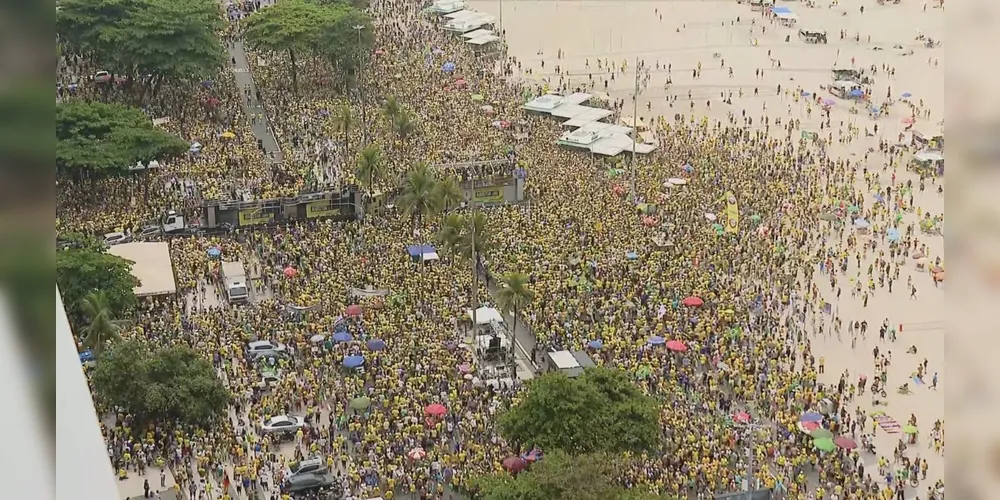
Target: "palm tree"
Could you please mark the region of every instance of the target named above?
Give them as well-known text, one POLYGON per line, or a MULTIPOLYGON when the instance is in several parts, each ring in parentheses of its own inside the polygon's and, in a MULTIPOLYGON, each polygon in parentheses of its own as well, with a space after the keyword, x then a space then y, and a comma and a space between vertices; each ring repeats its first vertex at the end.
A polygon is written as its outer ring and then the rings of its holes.
POLYGON ((116 318, 108 297, 103 290, 90 293, 84 297, 81 306, 85 316, 90 322, 80 333, 83 337, 83 345, 92 351, 95 357, 99 357, 104 350, 108 342, 120 340, 120 331, 129 323, 116 318))
POLYGON ((448 248, 453 251, 457 250, 464 236, 463 234, 467 226, 465 217, 460 214, 454 213, 447 215, 443 220, 438 235, 438 241, 448 248))
POLYGON ((453 176, 449 176, 437 183, 435 195, 440 199, 441 205, 445 211, 449 210, 460 203, 463 199, 464 195, 463 191, 457 179, 453 176))
POLYGON ((355 175, 358 180, 366 183, 368 188, 369 196, 374 196, 374 191, 373 185, 376 178, 380 178, 386 173, 386 165, 383 159, 381 150, 376 145, 369 145, 362 149, 359 154, 355 171, 355 175))
POLYGON ((403 110, 393 116, 391 121, 392 129, 401 140, 404 140, 415 132, 417 127, 417 122, 415 117, 408 111, 403 110))
POLYGON ((352 110, 348 104, 343 104, 338 110, 334 117, 334 126, 335 130, 343 134, 343 141, 344 145, 343 154, 343 158, 347 158, 350 150, 350 146, 349 142, 350 138, 350 132, 355 123, 352 110))
POLYGON ((530 279, 527 274, 511 272, 506 274, 502 277, 500 286, 496 298, 498 307, 502 312, 511 313, 514 319, 511 329, 511 346, 513 347, 516 336, 517 319, 519 311, 521 311, 533 301, 534 297, 534 291, 528 286, 530 279))
POLYGON ((468 259, 472 264, 472 282, 471 305, 473 324, 477 321, 476 312, 478 305, 477 295, 478 289, 478 270, 481 265, 482 257, 489 249, 492 243, 491 236, 487 229, 485 215, 479 212, 475 212, 469 216, 464 216, 457 214, 450 214, 443 220, 438 236, 439 241, 446 245, 456 254, 464 259, 468 259))
POLYGON ((403 212, 411 217, 413 222, 414 233, 416 236, 416 230, 425 217, 438 212, 441 208, 440 199, 435 196, 435 188, 436 180, 426 164, 421 163, 408 173, 403 182, 401 195, 396 202, 403 212))
POLYGON ((391 123, 395 120, 395 118, 403 112, 403 108, 399 103, 397 97, 389 97, 382 107, 383 114, 387 120, 391 123))

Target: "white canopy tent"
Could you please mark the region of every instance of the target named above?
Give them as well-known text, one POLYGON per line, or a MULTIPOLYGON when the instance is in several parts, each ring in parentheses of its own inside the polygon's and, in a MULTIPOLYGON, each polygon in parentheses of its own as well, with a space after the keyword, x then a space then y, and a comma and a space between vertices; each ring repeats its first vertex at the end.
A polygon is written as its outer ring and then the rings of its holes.
MULTIPOLYGON (((475 320, 477 325, 486 325, 493 321, 500 323, 504 323, 503 315, 497 309, 488 307, 480 307, 475 312, 475 320)), ((473 320, 473 312, 470 308, 467 313, 470 320, 473 320)))
POLYGON ((112 245, 107 252, 133 262, 132 273, 141 283, 133 290, 137 296, 154 296, 172 294, 177 291, 173 268, 170 257, 169 244, 165 242, 135 242, 123 244, 112 245))

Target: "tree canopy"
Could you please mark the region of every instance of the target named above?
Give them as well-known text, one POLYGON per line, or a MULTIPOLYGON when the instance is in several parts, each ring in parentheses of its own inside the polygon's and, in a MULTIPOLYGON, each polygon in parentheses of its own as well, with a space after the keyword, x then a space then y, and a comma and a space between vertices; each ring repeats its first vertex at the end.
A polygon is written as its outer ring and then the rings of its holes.
POLYGON ((75 330, 79 330, 84 326, 87 317, 83 298, 92 292, 104 291, 106 303, 114 317, 122 317, 134 308, 137 302, 134 292, 134 287, 139 285, 139 281, 131 273, 132 262, 108 253, 102 249, 68 247, 56 252, 56 280, 69 318, 75 330))
POLYGON ((215 370, 209 361, 203 358, 193 349, 183 346, 174 346, 153 351, 136 341, 116 343, 99 360, 91 377, 95 394, 100 402, 111 408, 118 408, 144 419, 170 421, 175 421, 200 427, 208 427, 224 414, 230 399, 230 393, 216 375, 215 370))
POLYGON ((526 395, 500 418, 501 432, 507 440, 523 447, 538 446, 545 450, 562 450, 573 454, 603 452, 612 453, 628 451, 639 452, 654 450, 660 441, 659 405, 654 399, 645 394, 620 370, 603 367, 593 367, 585 370, 579 377, 571 378, 560 372, 550 372, 530 381, 526 395))
POLYGON ((107 176, 124 174, 138 162, 163 161, 185 154, 189 146, 183 139, 156 128, 149 117, 139 109, 117 104, 73 100, 56 106, 56 160, 57 172, 78 177, 85 176, 107 176))
POLYGON ((63 0, 57 13, 56 28, 61 40, 75 53, 85 53, 106 70, 112 73, 139 77, 145 81, 147 75, 157 82, 169 78, 201 78, 214 74, 225 62, 224 50, 217 34, 223 24, 218 4, 212 0, 63 0))
POLYGON ((651 500, 658 497, 643 490, 627 490, 617 482, 619 466, 614 459, 602 454, 589 454, 573 456, 557 451, 545 453, 543 460, 530 465, 527 470, 514 476, 508 473, 474 476, 470 482, 471 489, 476 492, 474 496, 477 500, 651 500))

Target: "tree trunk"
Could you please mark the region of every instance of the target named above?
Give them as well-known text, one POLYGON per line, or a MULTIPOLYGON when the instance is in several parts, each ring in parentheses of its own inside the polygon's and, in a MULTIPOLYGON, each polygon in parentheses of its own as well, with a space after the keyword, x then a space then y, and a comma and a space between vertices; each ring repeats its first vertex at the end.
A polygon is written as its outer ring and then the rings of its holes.
POLYGON ((291 74, 293 86, 293 91, 295 95, 298 95, 299 89, 297 74, 297 62, 294 50, 290 49, 288 51, 291 63, 291 74))

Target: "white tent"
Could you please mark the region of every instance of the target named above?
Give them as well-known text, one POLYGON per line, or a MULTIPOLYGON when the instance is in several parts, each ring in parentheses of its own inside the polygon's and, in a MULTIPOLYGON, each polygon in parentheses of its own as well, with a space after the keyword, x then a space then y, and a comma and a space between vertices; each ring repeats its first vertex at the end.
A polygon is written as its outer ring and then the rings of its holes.
MULTIPOLYGON (((497 309, 488 307, 480 307, 475 312, 475 320, 478 325, 486 325, 493 321, 500 323, 504 322, 503 316, 497 309)), ((473 312, 470 308, 467 313, 470 320, 473 320, 473 312)))
POLYGON ((176 293, 176 286, 172 264, 170 257, 169 243, 163 242, 133 242, 110 246, 107 252, 133 262, 132 273, 141 283, 133 289, 137 296, 151 296, 171 294, 176 293))

